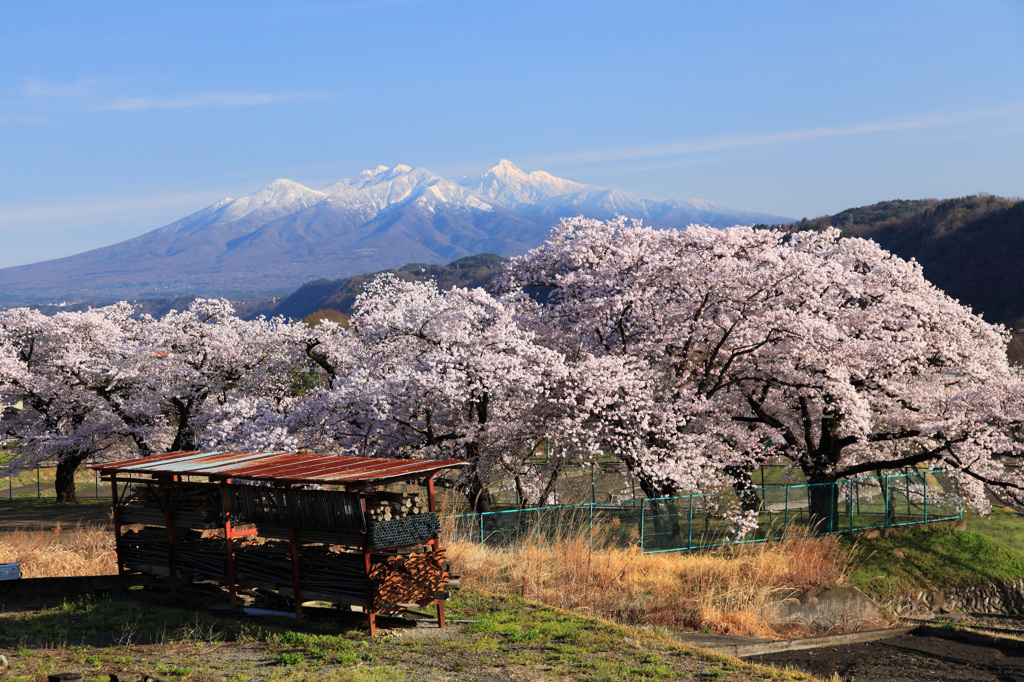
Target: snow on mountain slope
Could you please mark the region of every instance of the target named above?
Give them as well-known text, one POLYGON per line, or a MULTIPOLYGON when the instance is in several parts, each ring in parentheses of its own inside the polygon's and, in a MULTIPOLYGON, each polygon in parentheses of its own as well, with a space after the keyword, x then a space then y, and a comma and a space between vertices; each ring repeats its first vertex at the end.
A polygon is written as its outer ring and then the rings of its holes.
POLYGON ((515 208, 525 204, 533 204, 546 199, 600 188, 555 177, 544 171, 523 172, 508 160, 502 159, 499 163, 487 171, 477 180, 465 180, 461 183, 487 199, 507 208, 515 208))
POLYGON ((289 291, 313 277, 336 278, 419 262, 443 263, 470 254, 490 252, 505 256, 520 254, 542 242, 558 219, 581 214, 602 219, 620 215, 643 219, 656 227, 684 227, 693 221, 718 226, 740 223, 787 221, 777 216, 741 212, 698 200, 650 200, 624 191, 581 184, 540 171, 524 172, 504 159, 476 180, 454 183, 426 169, 404 165, 380 166, 316 190, 282 178, 240 199, 226 199, 168 225, 120 243, 56 260, 0 270, 0 304, 71 300, 94 300, 189 294, 232 296, 289 291))

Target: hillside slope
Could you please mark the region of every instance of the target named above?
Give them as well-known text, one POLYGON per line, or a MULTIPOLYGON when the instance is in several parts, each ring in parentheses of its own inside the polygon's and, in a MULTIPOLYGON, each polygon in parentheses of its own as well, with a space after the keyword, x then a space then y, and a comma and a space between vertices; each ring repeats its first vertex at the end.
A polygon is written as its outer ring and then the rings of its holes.
POLYGON ((988 321, 1014 327, 1024 327, 1024 201, 987 195, 977 195, 944 200, 886 201, 784 226, 794 230, 821 229, 829 225, 839 228, 845 236, 869 238, 904 259, 914 258, 921 264, 926 278, 954 298, 971 307, 988 321))

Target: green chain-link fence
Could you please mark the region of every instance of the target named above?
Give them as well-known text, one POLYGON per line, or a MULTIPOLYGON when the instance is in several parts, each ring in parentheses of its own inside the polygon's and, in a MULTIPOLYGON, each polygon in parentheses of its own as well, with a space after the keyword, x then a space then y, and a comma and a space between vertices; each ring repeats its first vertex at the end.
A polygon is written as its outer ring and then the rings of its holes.
POLYGON ((495 546, 511 545, 535 535, 550 538, 569 536, 597 529, 601 538, 617 546, 637 545, 646 553, 701 549, 729 544, 759 542, 797 536, 807 536, 950 520, 962 518, 961 498, 955 481, 940 470, 847 480, 831 484, 776 486, 750 489, 741 494, 734 490, 656 499, 638 499, 446 516, 446 526, 454 537, 495 546), (756 515, 757 528, 737 539, 733 518, 746 514, 756 515))

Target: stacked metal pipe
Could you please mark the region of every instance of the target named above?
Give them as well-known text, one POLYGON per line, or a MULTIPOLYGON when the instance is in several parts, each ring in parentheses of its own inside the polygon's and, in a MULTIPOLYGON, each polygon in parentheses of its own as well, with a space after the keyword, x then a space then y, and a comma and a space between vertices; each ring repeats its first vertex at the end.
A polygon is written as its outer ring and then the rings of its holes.
POLYGON ((127 524, 160 525, 165 524, 165 508, 169 507, 172 523, 175 527, 184 528, 207 529, 219 527, 223 524, 221 503, 218 486, 204 486, 170 487, 166 489, 166 501, 164 495, 164 490, 150 485, 137 486, 133 496, 120 506, 121 522, 127 524))
POLYGON ((421 513, 402 518, 380 521, 368 521, 369 546, 375 548, 385 548, 421 544, 438 537, 440 532, 440 520, 436 513, 421 513))

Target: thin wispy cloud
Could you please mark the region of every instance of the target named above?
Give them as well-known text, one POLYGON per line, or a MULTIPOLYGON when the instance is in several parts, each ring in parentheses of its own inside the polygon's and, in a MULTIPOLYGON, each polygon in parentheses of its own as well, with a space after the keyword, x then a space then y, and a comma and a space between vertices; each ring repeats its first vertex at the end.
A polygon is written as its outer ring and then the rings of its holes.
POLYGON ((120 96, 111 93, 113 80, 83 76, 71 82, 51 82, 31 77, 23 78, 20 86, 12 92, 14 99, 6 103, 11 108, 24 110, 95 111, 109 111, 132 112, 152 110, 178 110, 202 108, 254 107, 287 103, 330 96, 323 92, 278 92, 213 91, 185 93, 162 96, 120 96))
POLYGON ((82 76, 72 82, 62 83, 48 82, 40 79, 29 77, 23 78, 21 87, 18 91, 20 95, 29 98, 52 98, 65 99, 90 97, 95 95, 96 87, 104 83, 104 79, 82 76))
POLYGON ((1006 107, 984 111, 922 116, 910 119, 870 123, 848 126, 818 127, 796 131, 750 135, 730 136, 662 143, 616 147, 540 156, 531 161, 538 166, 580 165, 599 163, 630 161, 699 154, 743 148, 791 144, 809 141, 872 134, 941 128, 989 119, 1024 113, 1024 102, 1006 107))
POLYGON ((66 222, 99 219, 130 219, 156 212, 197 210, 201 206, 210 204, 224 197, 217 197, 210 193, 175 193, 169 194, 144 196, 91 198, 71 197, 40 202, 20 202, 0 203, 0 234, 10 230, 22 230, 27 223, 36 226, 48 225, 57 228, 66 228, 66 222))
POLYGON ((157 109, 179 109, 225 107, 249 107, 293 102, 301 100, 324 97, 327 93, 256 93, 234 92, 207 92, 166 98, 154 97, 141 97, 121 98, 96 106, 94 109, 108 111, 139 111, 157 109))

